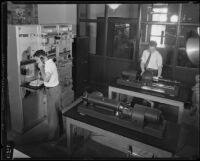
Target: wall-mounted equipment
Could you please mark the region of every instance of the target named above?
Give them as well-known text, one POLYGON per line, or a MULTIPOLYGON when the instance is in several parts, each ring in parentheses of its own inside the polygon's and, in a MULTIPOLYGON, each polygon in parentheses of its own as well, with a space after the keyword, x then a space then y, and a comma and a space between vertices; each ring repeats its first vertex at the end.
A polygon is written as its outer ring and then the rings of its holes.
POLYGON ((62 87, 62 105, 63 107, 73 101, 72 78, 72 41, 73 43, 72 25, 61 24, 48 24, 46 25, 16 25, 18 26, 10 25, 8 27, 8 70, 8 76, 9 98, 10 105, 12 130, 22 133, 31 128, 43 120, 46 114, 44 108, 45 110, 46 105, 43 100, 44 94, 41 89, 43 88, 42 82, 38 77, 38 72, 36 62, 33 58, 33 54, 38 50, 44 50, 47 54, 48 57, 53 59, 56 58, 56 63, 58 71, 60 84, 62 87), (65 54, 65 59, 61 58, 65 54), (34 114, 29 115, 30 111, 34 114), (63 27, 59 30, 60 25, 63 27), (60 53, 62 50, 62 56, 60 53), (58 35, 60 34, 62 30, 62 34, 58 35))
POLYGON ((29 82, 35 79, 36 79, 36 71, 35 67, 36 65, 36 61, 34 60, 28 60, 26 61, 21 61, 20 63, 21 79, 21 83, 29 82))

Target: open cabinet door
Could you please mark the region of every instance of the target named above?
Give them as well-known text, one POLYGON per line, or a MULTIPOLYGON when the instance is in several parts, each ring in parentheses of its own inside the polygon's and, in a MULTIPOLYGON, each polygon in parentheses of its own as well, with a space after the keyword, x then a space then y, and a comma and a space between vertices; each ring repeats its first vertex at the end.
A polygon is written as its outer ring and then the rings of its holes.
POLYGON ((72 74, 73 76, 73 86, 75 93, 75 98, 76 98, 82 95, 88 85, 88 65, 88 58, 89 42, 89 38, 87 37, 78 37, 74 39, 73 46, 73 70, 72 74))

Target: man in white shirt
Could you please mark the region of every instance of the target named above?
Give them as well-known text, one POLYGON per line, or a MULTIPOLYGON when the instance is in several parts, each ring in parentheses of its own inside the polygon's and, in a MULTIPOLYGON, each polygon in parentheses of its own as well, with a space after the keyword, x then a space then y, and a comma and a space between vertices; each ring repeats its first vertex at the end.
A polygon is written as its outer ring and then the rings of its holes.
POLYGON ((155 41, 150 41, 149 44, 149 48, 146 50, 144 50, 141 58, 141 65, 140 63, 141 70, 141 72, 142 70, 141 75, 143 74, 145 70, 148 70, 152 72, 154 74, 152 75, 158 78, 161 77, 163 64, 162 64, 163 62, 161 54, 156 50, 157 44, 155 41))
POLYGON ((33 56, 36 61, 41 72, 41 76, 42 76, 44 83, 45 88, 46 86, 47 100, 47 113, 49 129, 48 135, 48 139, 53 141, 58 139, 59 138, 60 130, 58 113, 61 108, 61 89, 59 85, 58 73, 56 65, 53 61, 52 59, 48 59, 44 50, 37 50, 33 56))

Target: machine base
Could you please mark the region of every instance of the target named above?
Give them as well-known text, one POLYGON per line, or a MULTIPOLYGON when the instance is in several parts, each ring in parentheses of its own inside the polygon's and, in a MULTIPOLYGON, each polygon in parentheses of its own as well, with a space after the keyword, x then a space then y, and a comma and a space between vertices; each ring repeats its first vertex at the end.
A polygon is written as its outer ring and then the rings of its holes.
POLYGON ((121 119, 115 116, 113 111, 107 111, 104 109, 97 108, 92 106, 87 106, 83 104, 81 104, 78 108, 78 112, 82 114, 83 114, 96 118, 113 123, 114 124, 120 125, 120 126, 128 128, 145 134, 150 135, 154 137, 162 139, 164 136, 164 130, 165 132, 167 122, 165 121, 163 122, 163 126, 157 126, 150 124, 145 125, 143 128, 135 126, 131 121, 125 119, 121 119))

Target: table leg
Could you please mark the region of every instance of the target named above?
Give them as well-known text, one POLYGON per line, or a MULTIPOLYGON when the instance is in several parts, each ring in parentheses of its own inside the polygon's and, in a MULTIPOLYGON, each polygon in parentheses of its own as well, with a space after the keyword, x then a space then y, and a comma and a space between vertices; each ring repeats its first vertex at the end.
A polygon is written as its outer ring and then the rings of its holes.
POLYGON ((183 106, 179 106, 178 111, 178 123, 179 125, 182 121, 182 117, 184 108, 183 106))
POLYGON ((66 126, 67 140, 67 154, 70 156, 72 152, 72 148, 71 150, 72 147, 71 145, 72 137, 72 127, 71 129, 72 126, 69 119, 67 117, 66 119, 66 126))
POLYGON ((116 93, 116 101, 119 101, 120 94, 118 93, 116 93))
POLYGON ((108 94, 108 98, 111 99, 112 99, 112 90, 109 86, 108 94))

